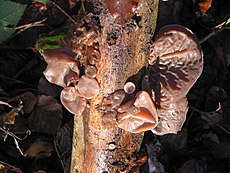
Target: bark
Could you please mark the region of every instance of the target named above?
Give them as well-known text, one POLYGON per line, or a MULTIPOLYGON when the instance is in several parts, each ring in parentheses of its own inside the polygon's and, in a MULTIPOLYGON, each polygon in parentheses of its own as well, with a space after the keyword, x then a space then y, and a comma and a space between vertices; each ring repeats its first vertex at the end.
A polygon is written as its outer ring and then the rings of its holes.
POLYGON ((115 123, 103 123, 102 118, 102 114, 96 109, 101 103, 104 97, 118 89, 122 89, 127 79, 135 74, 137 74, 140 69, 146 65, 149 54, 149 50, 150 42, 154 32, 157 18, 158 0, 141 0, 139 3, 140 8, 138 12, 141 17, 140 23, 137 25, 132 19, 123 25, 117 24, 109 13, 103 3, 96 0, 92 0, 95 9, 99 11, 98 15, 99 17, 101 28, 101 34, 99 40, 99 47, 101 55, 101 60, 96 65, 98 71, 96 77, 101 87, 100 94, 95 98, 91 99, 90 103, 87 107, 82 116, 75 116, 74 125, 71 172, 82 173, 112 173, 124 171, 131 172, 139 165, 135 162, 136 158, 135 154, 140 148, 143 136, 143 134, 132 134, 118 128, 115 123), (112 33, 113 35, 114 40, 109 40, 112 33))

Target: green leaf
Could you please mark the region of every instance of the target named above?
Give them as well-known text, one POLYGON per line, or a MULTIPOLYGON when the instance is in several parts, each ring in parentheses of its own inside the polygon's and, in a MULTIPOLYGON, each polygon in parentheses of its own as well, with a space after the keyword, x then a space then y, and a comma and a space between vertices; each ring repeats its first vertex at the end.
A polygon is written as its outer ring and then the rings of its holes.
POLYGON ((15 31, 15 27, 23 14, 24 11, 26 7, 26 5, 23 5, 18 3, 12 2, 8 0, 0 0, 0 43, 4 41, 10 37, 15 31))
POLYGON ((48 0, 37 0, 35 1, 45 5, 48 3, 48 0))
POLYGON ((68 26, 64 26, 63 28, 58 28, 60 29, 56 30, 50 34, 46 35, 41 35, 36 43, 37 44, 35 46, 37 50, 42 52, 43 51, 49 50, 52 49, 56 49, 65 46, 65 44, 66 44, 64 40, 66 36, 68 30, 68 26))

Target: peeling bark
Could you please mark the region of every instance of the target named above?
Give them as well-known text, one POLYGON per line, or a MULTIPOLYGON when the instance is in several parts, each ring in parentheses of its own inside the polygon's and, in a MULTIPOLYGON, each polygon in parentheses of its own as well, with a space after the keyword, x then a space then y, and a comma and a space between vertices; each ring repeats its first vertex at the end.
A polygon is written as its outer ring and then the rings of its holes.
POLYGON ((139 151, 143 136, 143 134, 132 134, 123 130, 118 128, 115 122, 107 123, 103 123, 101 114, 96 109, 101 103, 104 97, 118 89, 122 89, 127 79, 131 76, 138 73, 139 70, 146 65, 149 54, 149 49, 151 38, 154 32, 156 24, 158 4, 158 0, 140 0, 138 14, 142 17, 138 25, 133 21, 128 22, 122 26, 116 22, 109 13, 103 2, 96 0, 92 0, 100 21, 101 29, 101 34, 98 41, 101 58, 100 62, 96 63, 96 67, 98 71, 96 77, 101 87, 100 94, 96 97, 92 99, 84 112, 82 116, 75 116, 74 127, 71 172, 82 173, 112 173, 124 171, 132 172, 139 166, 135 161, 137 158, 135 153, 139 151))

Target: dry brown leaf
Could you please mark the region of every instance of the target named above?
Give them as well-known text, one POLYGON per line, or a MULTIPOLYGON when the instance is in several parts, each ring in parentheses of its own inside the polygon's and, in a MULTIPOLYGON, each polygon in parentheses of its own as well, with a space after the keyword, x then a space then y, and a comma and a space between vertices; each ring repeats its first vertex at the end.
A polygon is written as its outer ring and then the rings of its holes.
POLYGON ((25 154, 29 157, 35 157, 37 159, 41 158, 45 158, 51 156, 54 151, 54 148, 52 142, 41 138, 38 138, 25 152, 25 154))
POLYGON ((22 101, 20 101, 20 103, 17 107, 12 109, 9 113, 3 114, 3 115, 5 118, 5 124, 14 124, 15 122, 15 116, 19 115, 20 112, 23 113, 22 109, 23 107, 22 101))
POLYGON ((61 105, 52 97, 50 96, 40 95, 42 96, 38 96, 38 103, 28 119, 29 126, 35 130, 36 132, 40 132, 48 134, 56 134, 57 131, 60 127, 63 114, 61 105))
POLYGON ((199 2, 198 4, 199 8, 203 15, 204 14, 209 10, 210 7, 211 9, 212 1, 213 0, 204 0, 203 2, 199 2))

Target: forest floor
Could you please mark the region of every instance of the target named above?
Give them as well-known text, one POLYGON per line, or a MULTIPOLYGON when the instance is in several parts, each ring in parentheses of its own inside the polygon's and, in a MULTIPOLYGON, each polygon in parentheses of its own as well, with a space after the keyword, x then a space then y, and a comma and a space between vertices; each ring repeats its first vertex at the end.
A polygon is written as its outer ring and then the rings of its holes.
MULTIPOLYGON (((204 68, 202 74, 188 94, 189 108, 186 121, 181 131, 176 135, 155 136, 150 132, 146 131, 140 152, 145 153, 150 159, 141 168, 140 173, 146 173, 150 170, 155 170, 153 173, 230 173, 230 51, 230 1, 226 0, 160 0, 159 13, 156 31, 168 24, 177 24, 185 26, 195 33, 200 42, 204 56, 204 68)), ((47 16, 45 26, 30 28, 20 33, 8 41, 0 45, 0 131, 1 135, 0 142, 0 172, 35 173, 56 173, 70 170, 73 121, 73 116, 66 110, 62 106, 59 99, 61 88, 48 83, 42 74, 47 65, 35 49, 35 44, 39 35, 58 28, 68 19, 59 10, 50 10, 42 14, 42 6, 35 3, 28 6, 19 24, 20 25, 41 20, 47 16)), ((79 9, 78 5, 70 11, 66 10, 69 15, 75 14, 79 9)), ((59 5, 62 9, 67 9, 65 0, 60 0, 59 5)), ((21 3, 29 3, 25 0, 16 0, 21 3)))

